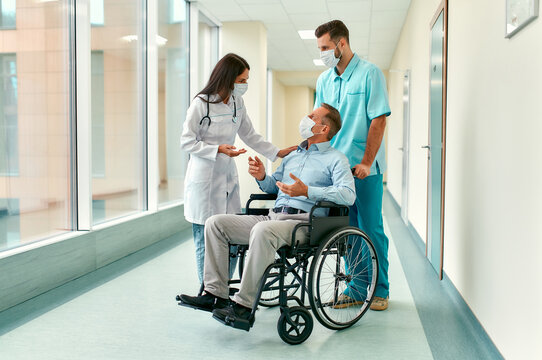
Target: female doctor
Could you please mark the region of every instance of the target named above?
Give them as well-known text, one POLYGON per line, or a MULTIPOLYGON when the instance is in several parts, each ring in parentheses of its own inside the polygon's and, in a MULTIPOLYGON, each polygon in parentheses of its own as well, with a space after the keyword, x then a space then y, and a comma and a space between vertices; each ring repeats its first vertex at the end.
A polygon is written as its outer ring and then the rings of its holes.
POLYGON ((245 148, 237 150, 233 145, 237 134, 249 147, 273 161, 290 153, 296 146, 280 150, 255 132, 245 107, 242 96, 247 90, 250 67, 248 63, 238 55, 230 53, 224 56, 216 65, 205 88, 196 95, 188 110, 181 137, 181 149, 190 154, 184 188, 185 200, 184 212, 186 220, 193 224, 193 234, 196 250, 197 273, 201 284, 203 280, 203 274, 205 247, 204 234, 204 224, 209 217, 216 214, 232 214, 241 212, 238 174, 233 158, 246 152, 245 148))

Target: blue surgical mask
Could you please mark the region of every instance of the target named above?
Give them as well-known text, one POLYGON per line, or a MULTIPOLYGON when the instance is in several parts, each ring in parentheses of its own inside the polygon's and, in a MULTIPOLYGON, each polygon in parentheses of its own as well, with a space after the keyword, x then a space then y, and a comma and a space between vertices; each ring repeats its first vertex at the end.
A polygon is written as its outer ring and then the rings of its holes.
POLYGON ((233 95, 237 97, 237 96, 239 97, 243 96, 246 92, 248 88, 248 83, 234 83, 234 88, 232 92, 233 95))

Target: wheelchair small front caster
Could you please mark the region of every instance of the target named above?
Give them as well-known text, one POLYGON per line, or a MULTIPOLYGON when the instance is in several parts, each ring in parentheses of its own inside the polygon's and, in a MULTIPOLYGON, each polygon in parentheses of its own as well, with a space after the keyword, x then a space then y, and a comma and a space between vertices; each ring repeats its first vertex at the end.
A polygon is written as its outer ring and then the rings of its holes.
POLYGON ((282 312, 277 324, 278 333, 282 340, 289 344, 295 345, 300 344, 308 338, 312 332, 313 326, 313 320, 311 314, 307 309, 297 306, 299 307, 293 307, 282 312))

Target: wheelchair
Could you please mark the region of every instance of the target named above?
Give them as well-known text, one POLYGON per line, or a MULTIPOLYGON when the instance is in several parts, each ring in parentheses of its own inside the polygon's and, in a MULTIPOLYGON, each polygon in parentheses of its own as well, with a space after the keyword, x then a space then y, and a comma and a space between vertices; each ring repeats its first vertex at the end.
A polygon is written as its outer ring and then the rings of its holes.
MULTIPOLYGON (((358 228, 349 226, 349 208, 325 201, 320 201, 310 210, 308 222, 298 223, 292 233, 290 246, 286 246, 279 249, 274 263, 268 266, 262 278, 249 320, 233 319, 218 320, 229 326, 249 331, 253 324, 255 313, 259 305, 267 307, 279 306, 281 314, 277 324, 278 333, 282 340, 291 345, 303 343, 310 335, 313 328, 313 320, 309 309, 322 325, 333 330, 345 329, 355 324, 368 310, 373 299, 378 276, 378 261, 375 249, 367 234, 358 228), (302 243, 296 240, 297 232, 304 227, 308 229, 307 234, 308 239, 302 243), (315 209, 328 209, 329 213, 327 217, 314 216, 315 209), (345 290, 350 298, 344 298, 345 290), (288 306, 293 301, 295 306, 288 306)), ((246 215, 268 215, 269 208, 254 208, 250 205, 256 200, 276 200, 276 194, 252 194, 246 205, 246 215)), ((237 245, 238 263, 240 278, 243 272, 244 257, 250 250, 247 245, 237 245)), ((239 280, 230 280, 230 285, 239 284, 239 280)))

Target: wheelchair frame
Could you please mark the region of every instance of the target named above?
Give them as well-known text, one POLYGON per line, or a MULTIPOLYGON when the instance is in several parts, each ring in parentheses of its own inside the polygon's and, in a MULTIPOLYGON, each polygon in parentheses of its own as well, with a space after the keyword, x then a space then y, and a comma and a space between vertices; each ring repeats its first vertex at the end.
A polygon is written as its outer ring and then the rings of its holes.
MULTIPOLYGON (((290 246, 278 249, 279 258, 272 264, 267 267, 262 278, 249 320, 235 319, 227 319, 224 324, 249 331, 253 324, 258 305, 269 306, 279 305, 281 313, 277 326, 280 337, 289 344, 299 344, 303 342, 309 337, 313 327, 313 321, 308 309, 313 310, 313 314, 322 325, 334 330, 340 330, 351 326, 359 320, 369 308, 374 296, 374 292, 378 278, 378 261, 374 247, 370 239, 364 232, 357 228, 349 226, 349 207, 325 201, 320 201, 315 204, 309 214, 309 222, 299 223, 293 228, 290 246), (340 303, 337 284, 341 281, 350 282, 356 276, 349 275, 345 264, 345 270, 339 274, 334 274, 335 288, 332 302, 322 302, 319 289, 314 289, 310 286, 320 282, 319 274, 314 280, 314 271, 322 272, 323 262, 317 270, 315 263, 325 249, 326 245, 333 242, 334 237, 340 236, 345 232, 350 232, 350 236, 359 236, 367 247, 365 251, 369 251, 370 259, 364 259, 372 264, 371 282, 367 287, 367 298, 362 302, 357 300, 355 306, 361 305, 361 309, 353 318, 346 322, 340 322, 330 316, 323 309, 330 306, 334 308, 340 303), (278 290, 278 303, 268 304, 262 302, 262 295, 267 291, 275 291, 278 290), (299 229, 308 227, 308 242, 301 244, 295 239, 299 229), (329 209, 329 214, 326 218, 313 216, 315 211, 322 208, 329 209), (295 281, 288 285, 284 284, 287 274, 292 274, 295 281), (288 307, 288 301, 294 301, 299 305, 294 307, 288 307), (299 288, 301 290, 299 296, 294 295, 299 288), (296 290, 291 294, 287 295, 290 289, 296 290), (278 269, 278 273, 272 274, 273 269, 278 269), (289 262, 290 257, 295 259, 294 263, 289 262), (307 270, 312 259, 310 272, 307 270), (305 301, 308 296, 309 306, 305 301)), ((256 200, 276 200, 276 194, 252 194, 247 202, 245 215, 260 215, 267 214, 270 209, 258 208, 251 208, 250 204, 256 200)), ((336 256, 338 263, 335 271, 339 272, 340 260, 352 246, 347 239, 346 243, 338 244, 336 248, 327 249, 327 253, 336 256)), ((244 265, 244 257, 249 245, 240 245, 237 252, 242 256, 239 262, 239 273, 241 278, 244 265)), ((230 280, 230 284, 239 283, 240 280, 230 280)))

